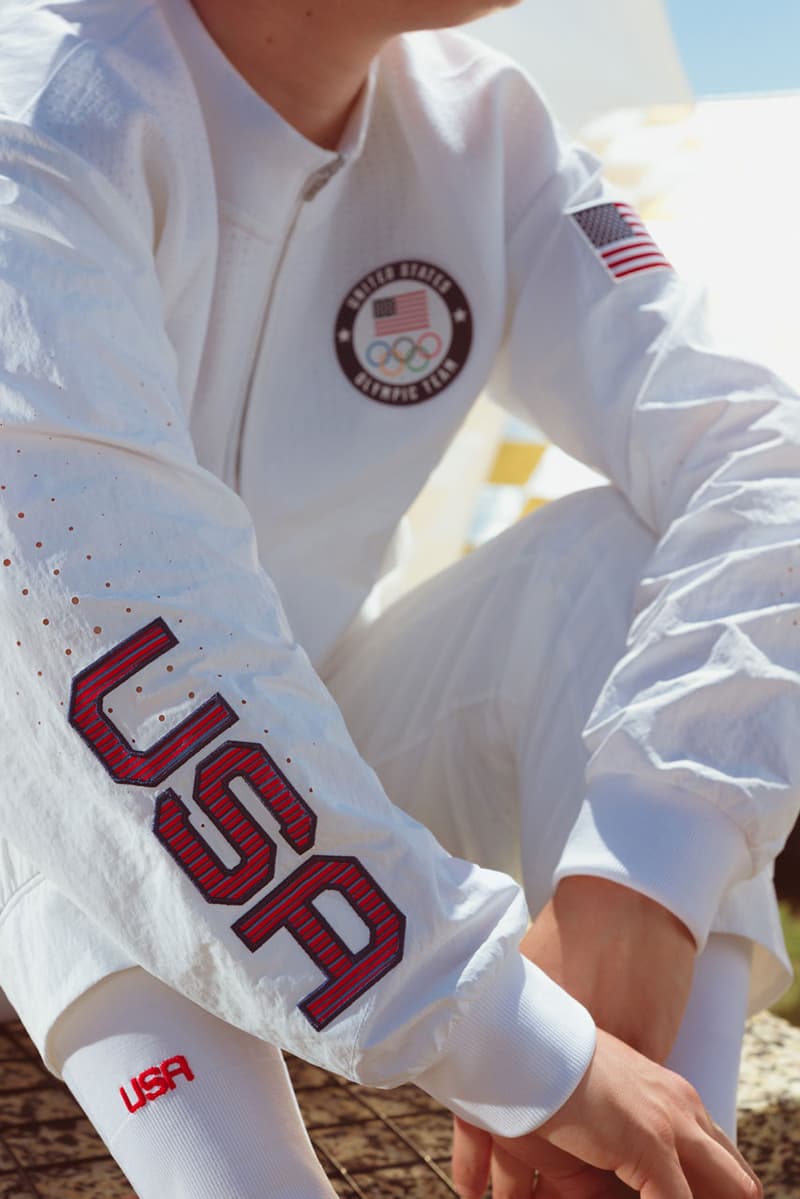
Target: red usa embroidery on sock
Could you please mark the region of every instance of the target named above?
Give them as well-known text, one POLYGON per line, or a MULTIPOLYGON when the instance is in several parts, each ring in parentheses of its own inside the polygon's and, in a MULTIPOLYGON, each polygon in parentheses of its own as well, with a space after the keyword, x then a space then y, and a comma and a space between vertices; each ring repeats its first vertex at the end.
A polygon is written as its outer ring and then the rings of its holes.
POLYGON ((129 1098, 125 1087, 120 1087, 120 1093, 127 1109, 131 1113, 141 1110, 147 1102, 152 1102, 176 1087, 175 1077, 182 1075, 189 1082, 194 1081, 195 1076, 184 1056, 176 1055, 163 1061, 159 1066, 150 1067, 131 1079, 130 1084, 134 1097, 133 1104, 129 1098))

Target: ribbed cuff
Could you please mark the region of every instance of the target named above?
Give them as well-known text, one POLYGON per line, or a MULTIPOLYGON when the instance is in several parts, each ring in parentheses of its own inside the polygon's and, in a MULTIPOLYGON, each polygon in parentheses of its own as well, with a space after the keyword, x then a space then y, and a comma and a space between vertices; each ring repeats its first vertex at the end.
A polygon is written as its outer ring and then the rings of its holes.
POLYGON ((567 876, 588 875, 615 881, 643 894, 666 907, 688 927, 701 953, 723 897, 730 887, 751 875, 751 858, 744 835, 725 814, 699 798, 673 786, 651 786, 626 776, 594 779, 553 877, 555 885, 567 876))
POLYGON ((413 1079, 416 1084, 464 1120, 502 1136, 517 1137, 536 1129, 566 1102, 585 1074, 595 1051, 596 1029, 590 1013, 535 966, 517 953, 510 953, 493 981, 459 1018, 449 1038, 446 1055, 437 1065, 413 1079))

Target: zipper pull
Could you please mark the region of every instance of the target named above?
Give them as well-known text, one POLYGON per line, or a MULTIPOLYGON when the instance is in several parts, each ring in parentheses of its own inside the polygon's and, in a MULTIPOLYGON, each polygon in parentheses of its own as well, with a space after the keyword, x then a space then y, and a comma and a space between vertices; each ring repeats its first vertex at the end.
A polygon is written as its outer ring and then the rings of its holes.
POLYGON ((309 179, 303 192, 303 200, 310 203, 326 185, 338 172, 344 165, 346 160, 344 155, 340 154, 335 158, 312 174, 309 179))

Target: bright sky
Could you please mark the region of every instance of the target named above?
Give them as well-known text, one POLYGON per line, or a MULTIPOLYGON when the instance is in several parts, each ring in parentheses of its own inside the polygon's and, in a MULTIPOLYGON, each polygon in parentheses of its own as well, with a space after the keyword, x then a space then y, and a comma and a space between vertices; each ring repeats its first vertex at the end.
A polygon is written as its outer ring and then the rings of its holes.
POLYGON ((755 92, 767 89, 800 89, 800 0, 666 0, 684 64, 696 95, 755 92))

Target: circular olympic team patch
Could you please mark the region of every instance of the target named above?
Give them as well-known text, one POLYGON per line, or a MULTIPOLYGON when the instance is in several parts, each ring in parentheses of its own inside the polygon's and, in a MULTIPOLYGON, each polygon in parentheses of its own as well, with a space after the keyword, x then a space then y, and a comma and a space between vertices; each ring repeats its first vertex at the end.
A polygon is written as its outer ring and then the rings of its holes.
POLYGON ((434 265, 416 260, 404 260, 385 265, 363 277, 349 292, 340 309, 335 328, 335 346, 340 365, 353 386, 370 399, 392 405, 410 405, 432 399, 446 389, 460 373, 470 354, 473 332, 472 314, 466 296, 452 277, 434 265))

